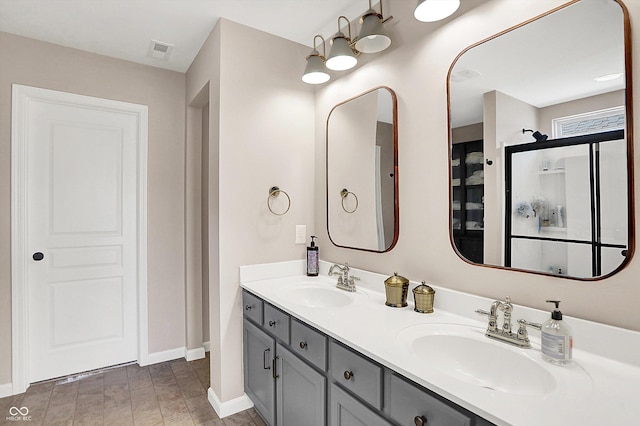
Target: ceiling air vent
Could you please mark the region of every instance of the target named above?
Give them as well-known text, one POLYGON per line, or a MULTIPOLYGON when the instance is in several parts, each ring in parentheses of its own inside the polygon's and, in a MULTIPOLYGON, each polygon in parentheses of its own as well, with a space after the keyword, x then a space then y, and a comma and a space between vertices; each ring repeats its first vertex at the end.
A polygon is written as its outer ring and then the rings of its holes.
POLYGON ((170 55, 174 46, 171 44, 154 40, 151 40, 148 48, 147 57, 164 61, 168 61, 170 55))

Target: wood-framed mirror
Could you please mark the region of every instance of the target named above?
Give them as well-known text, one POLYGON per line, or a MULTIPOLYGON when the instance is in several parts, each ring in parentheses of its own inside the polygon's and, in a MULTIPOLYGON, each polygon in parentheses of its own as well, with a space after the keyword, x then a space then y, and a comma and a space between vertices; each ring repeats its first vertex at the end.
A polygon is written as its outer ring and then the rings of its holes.
POLYGON ((457 254, 468 262, 480 265, 586 280, 602 279, 617 272, 627 264, 634 252, 633 173, 633 130, 630 25, 626 6, 619 0, 575 0, 469 47, 458 56, 450 68, 447 85, 448 93, 450 137, 450 232, 452 245, 457 254))
POLYGON ((336 246, 374 252, 385 252, 391 250, 397 242, 399 231, 398 168, 397 96, 391 88, 380 86, 360 94, 334 106, 328 115, 326 127, 326 189, 327 227, 330 240, 336 246))

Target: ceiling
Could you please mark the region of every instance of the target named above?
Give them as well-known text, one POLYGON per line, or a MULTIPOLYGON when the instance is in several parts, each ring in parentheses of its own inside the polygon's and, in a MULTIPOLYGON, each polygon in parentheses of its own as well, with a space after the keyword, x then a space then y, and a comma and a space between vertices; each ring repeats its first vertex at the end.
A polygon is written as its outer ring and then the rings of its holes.
POLYGON ((625 88, 624 33, 622 8, 614 1, 588 0, 579 2, 470 49, 461 56, 452 70, 451 91, 452 126, 456 127, 483 122, 483 94, 495 90, 539 108, 625 88), (621 77, 603 82, 594 81, 596 77, 619 73, 621 77))
POLYGON ((341 14, 353 21, 368 9, 368 2, 364 0, 0 0, 0 31, 6 32, 73 48, 180 72, 187 70, 219 18, 225 18, 308 46, 312 45, 314 35, 320 34, 327 38, 337 31, 337 19, 341 14), (155 59, 147 56, 151 40, 174 45, 168 60, 155 59))

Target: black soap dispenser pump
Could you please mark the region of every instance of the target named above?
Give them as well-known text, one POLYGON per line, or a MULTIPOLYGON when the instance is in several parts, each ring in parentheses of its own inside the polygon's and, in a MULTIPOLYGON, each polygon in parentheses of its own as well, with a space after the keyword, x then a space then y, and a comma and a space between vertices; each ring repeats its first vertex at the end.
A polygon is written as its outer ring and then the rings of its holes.
POLYGON ((314 236, 311 236, 311 241, 310 246, 307 247, 307 276, 318 276, 319 272, 319 248, 315 245, 314 239, 318 237, 314 236))

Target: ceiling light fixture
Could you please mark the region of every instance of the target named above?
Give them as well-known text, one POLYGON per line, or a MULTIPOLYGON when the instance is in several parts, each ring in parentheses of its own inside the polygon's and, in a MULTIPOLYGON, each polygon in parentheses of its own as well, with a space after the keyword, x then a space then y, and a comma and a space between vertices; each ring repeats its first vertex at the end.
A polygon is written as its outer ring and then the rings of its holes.
POLYGON ((417 20, 424 22, 435 22, 446 18, 453 14, 460 6, 460 0, 418 0, 418 4, 414 12, 414 15, 417 20))
POLYGON ((351 39, 350 21, 344 16, 340 16, 338 19, 338 31, 330 42, 332 46, 328 57, 326 63, 327 68, 337 71, 347 70, 353 68, 357 63, 356 53, 350 45, 351 39), (348 32, 349 36, 347 37, 341 32, 340 23, 341 18, 346 19, 348 26, 348 32))
POLYGON ((594 80, 598 82, 604 82, 612 80, 614 80, 621 77, 624 74, 622 73, 613 73, 611 74, 603 75, 595 78, 594 80))
POLYGON ((312 84, 320 84, 324 83, 330 79, 330 75, 326 71, 325 63, 326 51, 326 40, 320 35, 314 36, 313 45, 314 47, 311 53, 306 57, 307 63, 302 79, 305 83, 312 84), (322 43, 324 54, 320 55, 316 46, 316 37, 322 39, 322 43))
POLYGON ((391 45, 391 39, 387 34, 382 24, 394 17, 383 19, 382 0, 380 2, 380 13, 377 13, 372 7, 371 0, 369 0, 369 8, 360 19, 362 27, 358 38, 355 44, 355 49, 360 52, 365 53, 377 53, 386 49, 391 45))

